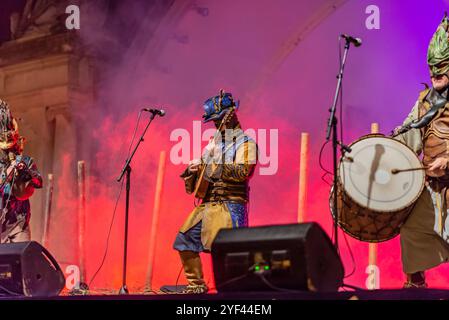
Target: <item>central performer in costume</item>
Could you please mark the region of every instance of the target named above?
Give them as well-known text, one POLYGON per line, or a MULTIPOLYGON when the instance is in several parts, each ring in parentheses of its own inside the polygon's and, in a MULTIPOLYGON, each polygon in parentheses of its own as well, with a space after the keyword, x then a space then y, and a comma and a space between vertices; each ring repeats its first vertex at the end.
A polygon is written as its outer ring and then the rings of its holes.
POLYGON ((231 94, 220 91, 219 95, 206 100, 204 107, 205 112, 203 116, 205 123, 213 121, 218 131, 206 147, 201 160, 193 160, 181 176, 184 180, 187 194, 194 193, 196 197, 202 198, 202 202, 192 212, 182 226, 174 244, 174 248, 179 251, 188 285, 184 293, 206 293, 208 288, 203 278, 202 265, 199 252, 210 252, 212 243, 219 230, 223 228, 229 228, 248 227, 249 181, 254 171, 257 160, 257 146, 254 140, 243 133, 235 112, 238 106, 234 101, 231 94))
POLYGON ((446 102, 445 106, 438 110, 431 122, 421 129, 413 129, 397 137, 419 154, 423 154, 423 164, 426 169, 426 187, 414 207, 409 217, 400 230, 403 270, 408 277, 404 287, 426 287, 425 271, 449 260, 449 221, 448 217, 449 191, 449 173, 448 169, 449 151, 449 22, 446 15, 433 37, 428 50, 428 62, 432 84, 432 88, 427 88, 420 93, 418 100, 404 124, 416 119, 422 118, 434 105, 439 105, 441 100, 446 102))

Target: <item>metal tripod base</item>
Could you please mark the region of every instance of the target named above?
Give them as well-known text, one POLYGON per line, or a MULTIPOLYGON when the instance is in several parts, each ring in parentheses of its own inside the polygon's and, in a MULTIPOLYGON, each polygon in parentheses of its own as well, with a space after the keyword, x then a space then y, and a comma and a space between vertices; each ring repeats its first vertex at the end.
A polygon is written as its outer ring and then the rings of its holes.
POLYGON ((128 295, 129 293, 128 289, 126 285, 123 285, 120 289, 119 291, 119 295, 128 295))
POLYGON ((77 288, 72 289, 69 293, 71 295, 87 295, 89 292, 89 288, 87 284, 83 282, 80 282, 79 287, 77 288))

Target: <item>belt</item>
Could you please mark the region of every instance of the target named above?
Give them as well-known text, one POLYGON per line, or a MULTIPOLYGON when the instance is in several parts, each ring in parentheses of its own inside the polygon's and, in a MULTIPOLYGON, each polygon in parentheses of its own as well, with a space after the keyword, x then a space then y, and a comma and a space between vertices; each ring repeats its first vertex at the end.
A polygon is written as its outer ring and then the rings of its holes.
POLYGON ((204 202, 211 201, 233 201, 244 202, 248 201, 249 190, 249 186, 246 184, 234 185, 230 184, 218 183, 213 183, 210 187, 204 199, 204 202))
POLYGON ((248 198, 246 197, 237 196, 233 195, 207 195, 203 200, 202 202, 204 203, 209 202, 241 202, 245 203, 248 202, 248 198))

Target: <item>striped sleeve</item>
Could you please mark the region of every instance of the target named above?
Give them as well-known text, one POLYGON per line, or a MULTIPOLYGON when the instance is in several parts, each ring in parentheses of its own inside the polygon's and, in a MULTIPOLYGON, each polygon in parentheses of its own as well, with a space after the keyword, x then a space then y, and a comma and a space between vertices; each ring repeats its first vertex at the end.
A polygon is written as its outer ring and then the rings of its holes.
POLYGON ((234 159, 231 161, 225 161, 223 168, 222 175, 222 179, 226 181, 237 182, 243 182, 252 176, 257 162, 257 147, 256 143, 252 140, 246 140, 237 148, 234 159))

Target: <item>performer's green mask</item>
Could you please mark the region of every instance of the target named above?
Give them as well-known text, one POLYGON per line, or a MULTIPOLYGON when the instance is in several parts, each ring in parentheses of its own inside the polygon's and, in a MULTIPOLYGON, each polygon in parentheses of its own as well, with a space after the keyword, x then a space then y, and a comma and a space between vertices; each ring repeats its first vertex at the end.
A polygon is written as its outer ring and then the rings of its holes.
POLYGON ((429 45, 427 59, 431 74, 433 76, 445 74, 449 72, 449 38, 448 40, 449 21, 447 15, 445 15, 437 30, 433 36, 429 45))

